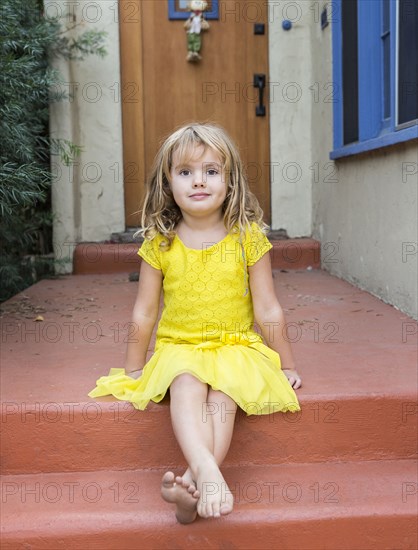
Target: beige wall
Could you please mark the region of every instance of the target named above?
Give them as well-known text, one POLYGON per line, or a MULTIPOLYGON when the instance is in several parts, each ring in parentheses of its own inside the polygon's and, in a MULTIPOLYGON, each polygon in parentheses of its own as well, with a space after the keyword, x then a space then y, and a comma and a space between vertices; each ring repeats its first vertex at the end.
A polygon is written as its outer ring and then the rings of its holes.
POLYGON ((68 18, 68 9, 74 10, 77 22, 82 22, 81 26, 74 28, 70 35, 94 28, 107 31, 106 44, 107 56, 102 59, 97 56, 88 56, 82 61, 70 61, 60 60, 55 63, 64 78, 63 89, 71 91, 74 97, 52 105, 50 128, 52 136, 70 140, 84 149, 72 167, 66 167, 53 158, 53 171, 57 176, 53 184, 52 199, 54 217, 54 248, 56 257, 64 261, 59 267, 60 272, 72 272, 72 253, 76 242, 107 240, 113 232, 124 230, 124 212, 120 85, 119 46, 119 30, 115 11, 116 3, 103 0, 89 3, 79 2, 52 2, 48 0, 45 4, 47 16, 53 16, 60 9, 65 22, 68 18))
POLYGON ((336 161, 336 182, 330 183, 321 182, 314 190, 315 213, 313 235, 321 241, 323 267, 333 274, 345 279, 377 296, 412 316, 417 317, 417 176, 408 175, 405 169, 406 163, 417 163, 416 143, 406 143, 336 161), (328 243, 328 251, 324 250, 324 243, 328 243))
POLYGON ((269 0, 269 53, 270 75, 270 105, 271 117, 270 121, 271 157, 272 229, 286 229, 290 237, 310 236, 312 225, 311 195, 312 191, 313 163, 311 144, 312 92, 309 88, 313 85, 310 41, 313 13, 310 9, 310 2, 280 2, 269 0), (287 18, 293 21, 291 30, 285 31, 282 27, 282 21, 287 18))

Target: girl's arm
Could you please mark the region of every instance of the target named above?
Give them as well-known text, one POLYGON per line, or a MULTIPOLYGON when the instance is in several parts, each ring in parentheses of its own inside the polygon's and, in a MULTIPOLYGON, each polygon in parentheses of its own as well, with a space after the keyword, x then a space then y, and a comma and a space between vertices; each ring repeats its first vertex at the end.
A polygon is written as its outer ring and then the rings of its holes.
POLYGON ((129 338, 128 343, 125 364, 125 370, 127 374, 134 372, 139 376, 140 372, 145 365, 147 352, 153 329, 158 317, 161 288, 162 286, 162 272, 150 266, 146 261, 142 261, 140 271, 138 291, 133 311, 132 319, 135 329, 129 338))
POLYGON ((260 327, 264 339, 269 346, 280 355, 283 370, 289 380, 290 384, 296 389, 301 386, 301 380, 295 369, 295 364, 290 344, 284 337, 284 328, 286 323, 282 309, 276 296, 271 268, 270 255, 267 253, 253 265, 249 267, 249 275, 255 320, 260 327))

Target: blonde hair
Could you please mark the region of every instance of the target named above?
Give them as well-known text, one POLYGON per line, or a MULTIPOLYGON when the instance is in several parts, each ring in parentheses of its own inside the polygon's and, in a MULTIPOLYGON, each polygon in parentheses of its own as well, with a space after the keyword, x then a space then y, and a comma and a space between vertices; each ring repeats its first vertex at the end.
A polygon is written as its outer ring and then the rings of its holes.
POLYGON ((223 221, 228 233, 238 231, 241 236, 252 222, 256 222, 264 232, 268 226, 262 221, 263 213, 255 196, 250 190, 238 149, 224 129, 214 124, 204 123, 191 123, 178 129, 165 140, 157 154, 148 182, 143 206, 141 223, 142 227, 137 233, 141 234, 148 239, 153 239, 159 232, 164 238, 160 246, 166 249, 170 247, 176 233, 175 229, 182 218, 181 211, 175 202, 169 184, 174 152, 176 152, 181 162, 187 162, 193 155, 194 149, 199 146, 212 149, 218 153, 222 160, 222 169, 226 178, 227 192, 223 207, 223 221))

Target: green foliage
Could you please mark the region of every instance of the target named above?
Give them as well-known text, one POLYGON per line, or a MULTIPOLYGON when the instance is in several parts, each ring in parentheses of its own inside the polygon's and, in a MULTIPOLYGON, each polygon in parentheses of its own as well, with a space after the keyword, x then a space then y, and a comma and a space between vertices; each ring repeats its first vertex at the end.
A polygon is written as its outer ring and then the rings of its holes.
MULTIPOLYGON (((106 33, 102 31, 90 30, 84 32, 77 40, 71 39, 65 36, 60 36, 54 43, 50 51, 51 55, 60 55, 72 60, 82 60, 86 55, 95 54, 103 58, 106 54, 106 50, 102 44, 105 37, 106 33)), ((77 25, 74 25, 65 31, 67 32, 77 25)))
MULTIPOLYGON (((69 59, 80 60, 89 54, 105 55, 104 42, 105 33, 93 30, 84 31, 77 39, 67 37, 68 28, 64 29, 58 20, 43 18, 43 0, 2 0, 0 19, 0 131, 1 138, 0 165, 0 244, 2 252, 0 258, 0 300, 4 300, 28 286, 47 273, 53 272, 52 247, 52 219, 50 199, 50 192, 52 177, 50 169, 50 154, 57 154, 67 166, 80 153, 80 147, 66 140, 50 139, 48 131, 51 90, 59 88, 62 77, 49 63, 51 57, 60 55, 69 59)), ((63 98, 63 94, 53 97, 55 101, 63 98)))

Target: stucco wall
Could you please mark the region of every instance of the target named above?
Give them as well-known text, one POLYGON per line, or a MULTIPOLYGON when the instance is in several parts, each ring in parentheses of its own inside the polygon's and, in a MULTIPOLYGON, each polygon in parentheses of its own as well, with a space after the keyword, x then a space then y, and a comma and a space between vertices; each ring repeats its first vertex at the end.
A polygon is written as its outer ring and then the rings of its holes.
POLYGON ((343 278, 368 291, 412 316, 417 318, 417 177, 408 174, 406 167, 417 163, 416 144, 406 143, 358 156, 345 158, 335 162, 338 169, 335 183, 323 183, 314 190, 316 207, 313 235, 321 241, 323 265, 329 272, 343 278), (329 243, 325 252, 324 243, 329 243))
POLYGON ((312 181, 314 174, 311 140, 311 128, 313 85, 310 38, 314 25, 315 14, 310 8, 310 2, 280 2, 269 0, 269 43, 270 87, 270 134, 272 225, 273 229, 285 229, 290 237, 310 236, 312 229, 312 209, 311 205, 312 181), (281 27, 284 19, 291 20, 292 28, 286 31, 281 27))
POLYGON ((53 157, 53 171, 56 175, 52 191, 52 203, 54 215, 54 248, 56 257, 64 261, 59 267, 60 272, 72 272, 72 255, 75 243, 83 241, 99 241, 108 239, 112 232, 124 230, 123 164, 122 159, 122 130, 120 88, 119 29, 115 9, 118 4, 102 0, 90 3, 77 2, 71 3, 45 2, 46 15, 52 17, 58 12, 66 21, 70 20, 69 10, 81 24, 70 31, 69 36, 94 28, 107 31, 106 44, 107 56, 102 59, 95 55, 88 56, 82 61, 71 61, 61 60, 54 62, 64 79, 61 89, 71 93, 72 97, 51 105, 50 130, 53 137, 67 139, 82 147, 83 151, 70 168, 65 166, 53 157))

